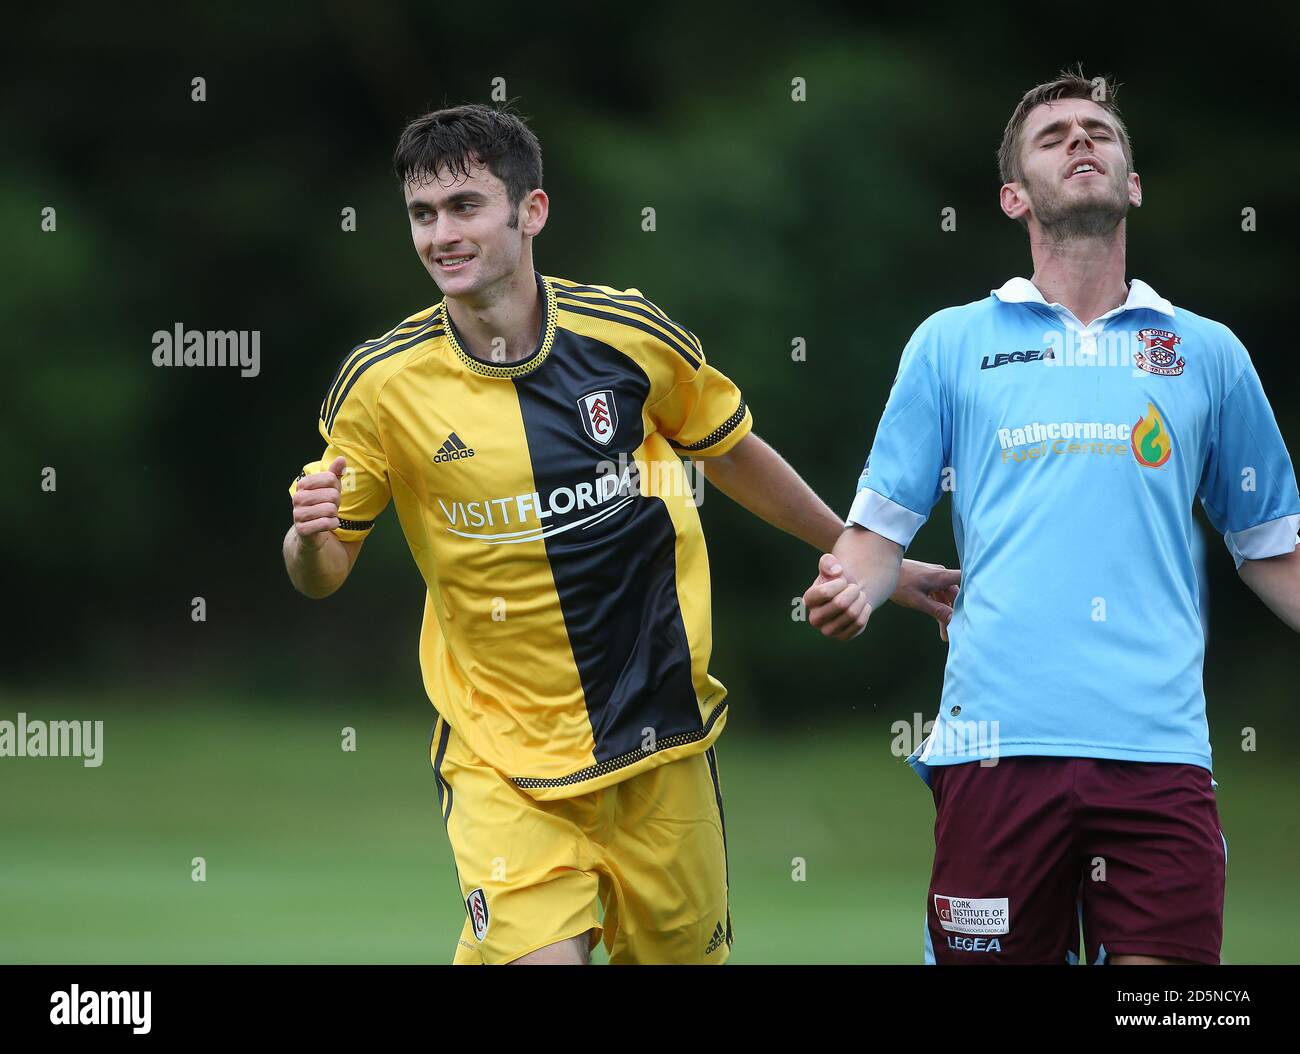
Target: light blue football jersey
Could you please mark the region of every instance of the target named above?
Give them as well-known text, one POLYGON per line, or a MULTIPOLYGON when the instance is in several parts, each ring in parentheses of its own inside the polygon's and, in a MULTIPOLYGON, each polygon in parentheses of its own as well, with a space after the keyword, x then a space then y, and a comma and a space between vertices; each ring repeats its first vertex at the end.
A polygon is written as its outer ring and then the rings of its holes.
POLYGON ((1300 540, 1300 496, 1290 458, 1248 353, 1228 328, 1170 304, 1136 279, 1124 304, 1085 326, 1060 304, 1048 304, 1031 281, 1015 277, 983 300, 938 312, 920 325, 906 348, 848 519, 907 547, 944 492, 951 491, 953 531, 964 580, 953 618, 941 706, 932 734, 909 760, 925 778, 927 766, 1022 755, 1071 756, 1212 765, 1201 672, 1204 652, 1194 547, 1192 501, 1198 497, 1237 562, 1291 552, 1300 540))

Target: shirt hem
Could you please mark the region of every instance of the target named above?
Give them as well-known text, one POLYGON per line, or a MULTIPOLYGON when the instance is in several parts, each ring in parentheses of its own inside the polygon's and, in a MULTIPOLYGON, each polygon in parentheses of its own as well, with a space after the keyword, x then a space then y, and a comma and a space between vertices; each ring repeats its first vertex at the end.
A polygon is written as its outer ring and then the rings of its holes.
POLYGON ((921 774, 919 766, 934 767, 1021 756, 1081 757, 1098 759, 1158 763, 1193 764, 1212 772, 1211 757, 1207 754, 1177 751, 1147 750, 1140 748, 1083 743, 1050 743, 1030 741, 1000 742, 996 753, 989 752, 954 755, 930 756, 921 761, 919 752, 908 758, 908 763, 921 774))
POLYGON ((587 794, 603 789, 668 763, 702 753, 712 747, 726 725, 727 709, 724 705, 715 722, 702 737, 686 744, 647 753, 643 759, 587 780, 554 787, 536 787, 520 786, 516 780, 511 780, 519 791, 538 801, 547 801, 565 799, 587 794))

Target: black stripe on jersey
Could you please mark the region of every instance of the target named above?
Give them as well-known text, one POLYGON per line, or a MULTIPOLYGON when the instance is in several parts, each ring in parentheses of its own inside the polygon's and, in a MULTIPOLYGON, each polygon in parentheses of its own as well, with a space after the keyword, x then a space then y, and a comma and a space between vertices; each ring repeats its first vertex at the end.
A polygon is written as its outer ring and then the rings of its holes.
POLYGON ((354 347, 344 358, 330 385, 322 405, 320 414, 321 420, 325 418, 342 379, 356 362, 367 353, 417 330, 425 322, 404 322, 383 336, 362 343, 354 347))
MULTIPOLYGON (((682 334, 684 338, 702 352, 698 338, 686 328, 675 322, 657 305, 645 297, 633 294, 617 293, 598 287, 573 283, 555 285, 557 291, 563 290, 574 293, 589 292, 615 300, 623 300, 643 304, 656 314, 659 318, 668 323, 682 334)), ((565 280, 555 280, 563 283, 565 280)))
POLYGON ((590 286, 574 286, 568 287, 556 285, 555 290, 558 296, 566 296, 570 299, 580 302, 605 303, 623 310, 638 314, 667 328, 689 346, 693 346, 697 353, 703 354, 698 339, 688 330, 674 322, 655 305, 645 298, 626 294, 614 294, 590 286), (648 312, 618 301, 628 301, 642 304, 649 308, 648 312), (581 292, 591 292, 596 296, 582 296, 574 295, 581 292))
POLYGON ((747 409, 743 396, 737 409, 730 417, 701 440, 688 445, 670 444, 676 449, 689 452, 705 449, 718 443, 738 427, 743 420, 747 409))
MULTIPOLYGON (((560 310, 585 315, 618 323, 644 332, 658 339, 680 354, 693 368, 699 369, 702 363, 697 356, 680 345, 677 341, 660 330, 653 329, 642 323, 622 315, 617 315, 585 308, 581 308, 559 300, 560 292, 557 286, 557 305, 560 310)), ((571 298, 584 302, 588 302, 583 298, 571 298)))
POLYGON ((729 864, 725 818, 718 774, 716 755, 715 747, 710 747, 705 753, 710 772, 716 801, 719 813, 719 817, 723 840, 724 856, 724 870, 728 892, 726 939, 729 946, 733 941, 731 920, 729 908, 729 864))
MULTIPOLYGON (((452 797, 451 784, 442 776, 441 767, 449 739, 450 727, 440 714, 431 730, 429 751, 433 765, 439 797, 440 812, 442 808, 444 786, 446 791, 447 806, 443 816, 445 826, 449 825, 452 797), (433 742, 441 722, 443 730, 436 758, 433 758, 433 742)), ((452 859, 458 893, 463 897, 463 889, 453 846, 452 859)))
POLYGON ((374 356, 361 363, 340 394, 326 421, 326 432, 330 431, 349 393, 361 375, 378 362, 429 340, 442 336, 445 331, 441 329, 429 329, 433 326, 437 315, 409 340, 392 347, 386 346, 386 350, 376 349, 374 356))
MULTIPOLYGON (((441 768, 449 740, 450 725, 442 718, 443 727, 436 756, 433 762, 433 766, 437 784, 440 811, 442 812, 445 825, 449 820, 452 804, 452 788, 442 775, 441 768)), ((430 747, 432 748, 433 733, 431 733, 430 747)), ((435 734, 438 722, 435 722, 434 730, 435 734)))
MULTIPOLYGON (((555 533, 545 538, 546 555, 583 693, 594 742, 594 757, 602 772, 644 758, 645 729, 652 729, 656 749, 696 740, 704 734, 692 676, 691 654, 677 593, 676 532, 669 510, 662 499, 641 497, 639 491, 621 511, 585 529, 555 533)), ((644 440, 642 409, 651 389, 649 379, 632 358, 599 340, 560 328, 546 368, 514 379, 536 489, 543 494, 599 476, 599 465, 631 457, 644 440), (579 401, 590 392, 609 389, 620 407, 615 435, 606 447, 591 440, 583 429, 579 401)))

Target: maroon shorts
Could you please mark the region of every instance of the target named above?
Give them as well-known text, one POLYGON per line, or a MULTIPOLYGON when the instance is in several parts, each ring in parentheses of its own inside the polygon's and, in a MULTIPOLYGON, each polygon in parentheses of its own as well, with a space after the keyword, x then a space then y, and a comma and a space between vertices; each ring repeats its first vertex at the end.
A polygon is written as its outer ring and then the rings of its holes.
POLYGON ((1102 963, 1115 954, 1138 954, 1218 964, 1221 949, 1226 853, 1209 771, 1196 765, 1050 757, 1010 757, 986 768, 975 762, 932 768, 931 781, 936 807, 936 852, 927 906, 926 959, 941 964, 1057 964, 1077 962, 1081 924, 1086 962, 1102 963))

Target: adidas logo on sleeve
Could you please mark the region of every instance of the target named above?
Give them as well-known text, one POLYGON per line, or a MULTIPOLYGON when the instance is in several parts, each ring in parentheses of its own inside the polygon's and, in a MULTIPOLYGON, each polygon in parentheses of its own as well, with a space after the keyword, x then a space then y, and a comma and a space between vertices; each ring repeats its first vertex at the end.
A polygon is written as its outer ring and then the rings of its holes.
POLYGON ((444 463, 474 456, 475 450, 466 446, 457 434, 453 432, 434 455, 432 459, 434 463, 444 463))

